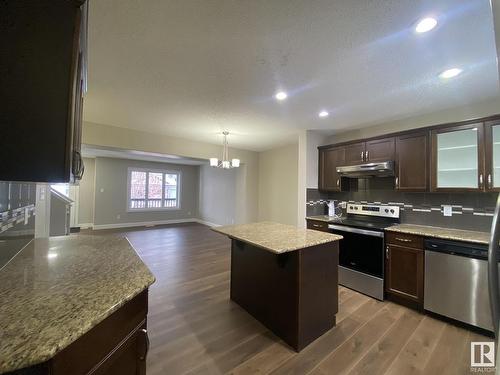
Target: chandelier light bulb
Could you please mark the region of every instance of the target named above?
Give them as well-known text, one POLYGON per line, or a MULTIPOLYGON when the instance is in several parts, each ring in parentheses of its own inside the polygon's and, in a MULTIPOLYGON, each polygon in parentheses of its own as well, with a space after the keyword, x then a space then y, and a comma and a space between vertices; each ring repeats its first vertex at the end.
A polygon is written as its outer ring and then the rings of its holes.
POLYGON ((210 163, 210 166, 215 167, 219 166, 218 165, 218 159, 216 158, 211 158, 209 159, 210 163))

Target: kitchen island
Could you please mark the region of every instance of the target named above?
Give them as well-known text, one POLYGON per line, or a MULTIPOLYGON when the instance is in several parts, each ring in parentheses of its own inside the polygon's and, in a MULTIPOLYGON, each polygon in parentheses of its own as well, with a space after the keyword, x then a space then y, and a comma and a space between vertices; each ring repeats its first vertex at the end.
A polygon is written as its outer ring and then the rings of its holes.
POLYGON ((230 298, 242 307, 298 352, 320 336, 336 325, 335 315, 338 311, 338 242, 342 236, 270 222, 260 222, 250 224, 215 227, 211 229, 227 236, 231 239, 231 279, 230 298))
POLYGON ((147 315, 148 287, 156 280, 127 240, 116 236, 71 235, 73 236, 33 240, 0 270, 0 373, 19 374, 85 374, 89 373, 110 374, 144 374, 148 343, 146 319, 147 315))

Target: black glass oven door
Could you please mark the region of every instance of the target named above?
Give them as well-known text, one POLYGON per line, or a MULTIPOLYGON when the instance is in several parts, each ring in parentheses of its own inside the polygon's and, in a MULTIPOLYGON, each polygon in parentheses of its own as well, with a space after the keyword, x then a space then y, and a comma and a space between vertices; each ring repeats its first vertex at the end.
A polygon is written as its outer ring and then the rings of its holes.
POLYGON ((355 233, 337 229, 333 229, 331 232, 344 236, 339 243, 339 264, 344 267, 357 271, 381 278, 383 278, 384 246, 383 234, 381 233, 377 236, 365 234, 355 233))

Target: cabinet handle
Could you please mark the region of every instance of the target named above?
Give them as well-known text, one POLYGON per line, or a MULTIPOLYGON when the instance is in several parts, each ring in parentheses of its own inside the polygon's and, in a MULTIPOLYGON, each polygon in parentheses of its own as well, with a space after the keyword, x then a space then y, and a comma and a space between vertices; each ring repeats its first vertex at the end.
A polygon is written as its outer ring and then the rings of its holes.
POLYGON ((364 158, 364 152, 361 152, 360 155, 362 161, 366 160, 364 158))
POLYGON ((395 180, 395 184, 396 188, 399 188, 399 177, 396 177, 395 180))
POLYGON ((313 227, 318 228, 320 228, 322 226, 318 224, 313 224, 313 227))
POLYGON ((337 180, 336 184, 338 188, 340 185, 340 179, 337 179, 337 180))
POLYGON ((400 238, 396 237, 394 238, 398 241, 408 243, 413 241, 410 239, 400 238))
POLYGON ((479 188, 483 188, 483 174, 480 174, 479 177, 479 188))
POLYGON ((366 151, 365 154, 365 160, 368 161, 369 159, 369 151, 366 151))
POLYGON ((142 335, 145 340, 145 349, 143 354, 141 355, 140 355, 139 359, 142 361, 146 360, 147 355, 149 351, 150 343, 148 335, 146 329, 141 329, 140 331, 142 335))
POLYGON ((386 259, 389 259, 389 248, 390 247, 386 246, 385 253, 386 259))
POLYGON ((487 179, 488 184, 488 188, 491 189, 492 187, 492 179, 491 174, 488 174, 487 179))

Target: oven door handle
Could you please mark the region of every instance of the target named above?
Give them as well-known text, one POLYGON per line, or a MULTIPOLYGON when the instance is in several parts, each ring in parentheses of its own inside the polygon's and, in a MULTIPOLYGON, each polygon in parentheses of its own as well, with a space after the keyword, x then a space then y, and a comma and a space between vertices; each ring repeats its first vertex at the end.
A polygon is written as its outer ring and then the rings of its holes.
POLYGON ((329 224, 327 228, 339 231, 349 232, 359 234, 383 238, 385 233, 381 232, 375 231, 356 228, 339 225, 329 224))

